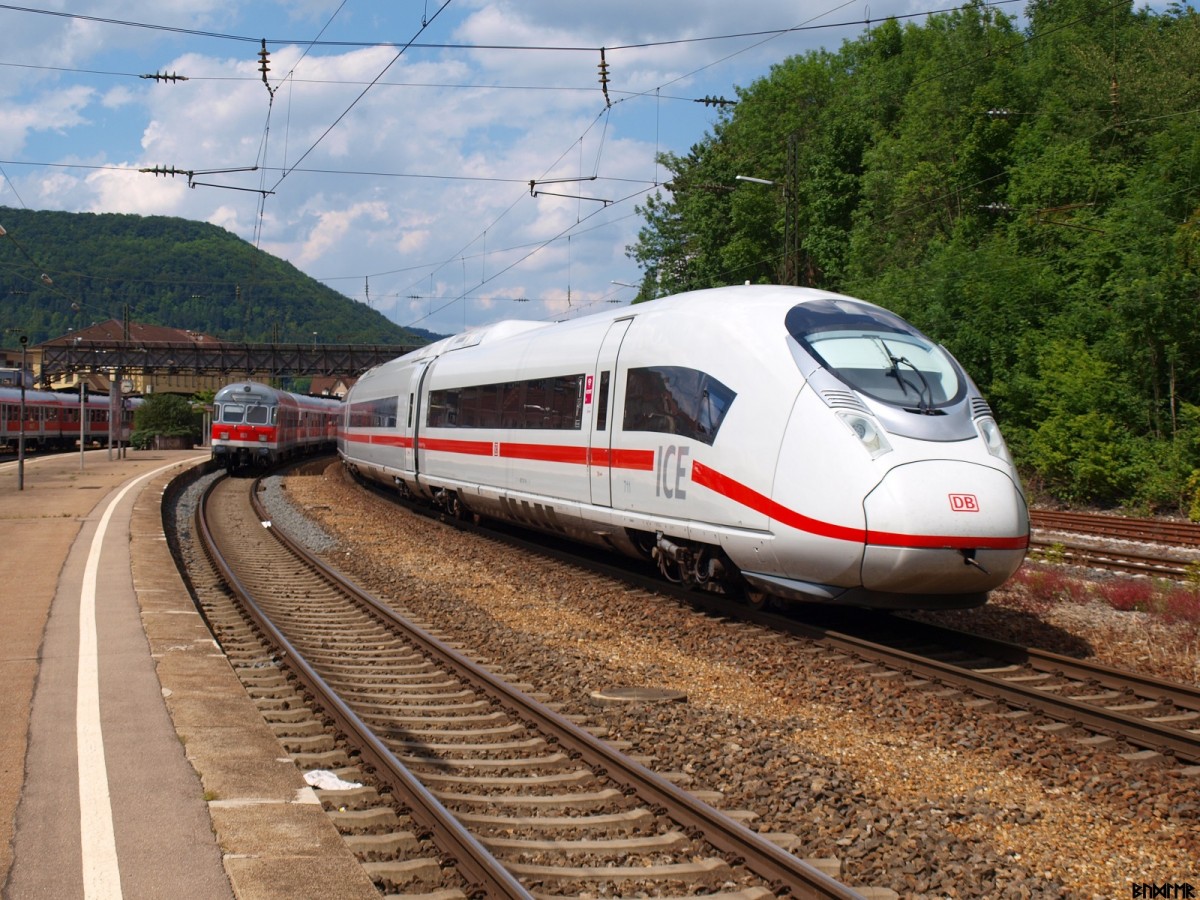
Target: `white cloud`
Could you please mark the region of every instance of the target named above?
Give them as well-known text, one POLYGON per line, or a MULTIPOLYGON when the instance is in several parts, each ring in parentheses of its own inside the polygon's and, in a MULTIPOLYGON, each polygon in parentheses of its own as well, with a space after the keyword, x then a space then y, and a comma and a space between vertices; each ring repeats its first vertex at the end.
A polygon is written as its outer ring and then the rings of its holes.
POLYGON ((401 44, 421 31, 421 18, 441 5, 315 0, 247 4, 228 0, 78 0, 71 12, 248 38, 241 41, 0 10, 0 58, 22 63, 0 87, 0 154, 32 165, 5 168, 28 204, 48 208, 178 215, 218 224, 250 241, 259 228, 262 246, 361 301, 369 284, 372 304, 400 321, 444 332, 502 316, 557 317, 634 293, 611 285, 640 278, 623 249, 637 237, 635 206, 661 175, 654 154, 667 149, 683 153, 710 128, 717 114, 692 100, 710 93, 733 97, 734 87, 766 74, 772 63, 830 36, 811 31, 773 40, 750 37, 617 50, 622 45, 784 28, 834 9, 824 20, 861 17, 861 9, 767 0, 745 8, 714 0, 580 4, 549 0, 455 0, 420 36, 418 43, 578 48, 566 50, 411 48, 395 59, 401 44), (271 96, 258 73, 259 37, 269 38, 271 96), (609 63, 611 108, 607 107, 597 78, 600 45, 609 63), (196 172, 191 190, 186 176, 159 177, 134 171, 154 165, 196 172), (128 77, 127 73, 177 72, 190 80, 172 83, 128 77), (305 45, 323 29, 323 41, 369 42, 373 46, 305 45), (41 168, 37 164, 84 161, 101 169, 41 168), (577 197, 530 196, 529 179, 538 179, 542 190, 577 197), (544 179, 592 177, 597 180, 546 184, 544 179))
POLYGON ((188 190, 184 181, 157 178, 139 172, 134 168, 123 168, 118 170, 108 169, 90 173, 84 181, 91 198, 86 210, 93 212, 112 212, 142 215, 183 215, 188 190))

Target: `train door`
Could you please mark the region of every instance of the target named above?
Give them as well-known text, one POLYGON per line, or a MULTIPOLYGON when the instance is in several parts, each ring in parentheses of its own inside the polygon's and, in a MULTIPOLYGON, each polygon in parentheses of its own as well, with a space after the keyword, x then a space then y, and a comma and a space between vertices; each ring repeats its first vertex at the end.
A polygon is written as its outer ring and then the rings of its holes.
POLYGON ((420 417, 424 415, 424 409, 421 400, 423 382, 428 369, 430 360, 422 360, 413 364, 409 372, 407 395, 400 398, 400 404, 404 411, 402 420, 396 424, 400 427, 403 467, 404 472, 416 473, 419 469, 418 448, 420 417))
POLYGON ((617 360, 621 344, 633 318, 615 320, 609 327, 603 340, 590 381, 590 388, 585 382, 585 404, 587 392, 591 394, 591 424, 588 460, 591 501, 594 505, 611 506, 611 466, 612 438, 617 411, 615 406, 617 360))

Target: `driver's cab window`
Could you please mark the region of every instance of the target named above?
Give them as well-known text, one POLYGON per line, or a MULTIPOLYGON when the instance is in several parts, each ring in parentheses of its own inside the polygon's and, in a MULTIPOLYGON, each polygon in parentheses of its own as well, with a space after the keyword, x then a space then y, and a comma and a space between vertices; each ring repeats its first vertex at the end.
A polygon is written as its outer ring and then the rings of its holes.
POLYGON ((228 403, 221 406, 220 420, 222 423, 233 424, 237 424, 243 422, 245 409, 242 405, 228 403))

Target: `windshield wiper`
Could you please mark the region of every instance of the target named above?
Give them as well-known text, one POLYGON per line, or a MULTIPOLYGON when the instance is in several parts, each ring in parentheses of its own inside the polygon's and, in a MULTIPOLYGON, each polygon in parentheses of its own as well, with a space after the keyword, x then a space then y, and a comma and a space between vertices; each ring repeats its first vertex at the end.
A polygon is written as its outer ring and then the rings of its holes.
POLYGON ((907 396, 909 386, 904 380, 899 370, 899 364, 904 359, 893 355, 883 340, 877 337, 872 337, 871 339, 877 346, 889 365, 887 372, 887 376, 895 379, 901 389, 902 395, 907 396))
POLYGON ((922 385, 922 390, 918 390, 918 405, 920 412, 927 414, 931 412, 932 402, 932 390, 927 380, 919 368, 905 357, 890 357, 895 375, 902 386, 906 383, 899 372, 899 364, 905 364, 915 372, 922 385))

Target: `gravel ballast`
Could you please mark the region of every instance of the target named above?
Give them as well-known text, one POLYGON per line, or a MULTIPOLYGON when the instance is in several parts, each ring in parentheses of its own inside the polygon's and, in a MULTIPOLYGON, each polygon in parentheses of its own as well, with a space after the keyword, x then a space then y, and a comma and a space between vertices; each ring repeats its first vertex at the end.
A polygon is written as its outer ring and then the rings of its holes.
MULTIPOLYGON (((746 824, 763 832, 797 835, 792 851, 804 857, 838 857, 846 883, 891 888, 904 897, 1130 897, 1133 884, 1189 883, 1200 891, 1200 779, 1173 765, 1137 767, 1109 751, 1088 749, 1065 737, 1048 735, 1009 711, 981 709, 958 698, 904 686, 904 678, 877 678, 812 645, 709 617, 670 600, 655 597, 458 532, 369 495, 343 479, 340 466, 332 463, 323 476, 269 479, 266 494, 274 523, 319 550, 335 566, 381 598, 405 607, 470 652, 610 730, 653 768, 695 791, 720 792, 720 808, 751 813, 746 824), (625 686, 682 691, 687 701, 656 704, 596 704, 591 692, 625 686)), ((1185 647, 1195 632, 1158 634, 1148 653, 1144 615, 1078 607, 1031 612, 1026 598, 1000 590, 986 608, 945 618, 950 626, 983 628, 998 636, 1027 641, 1043 631, 1114 664, 1155 670, 1154 656, 1174 657, 1175 640, 1185 647)))

